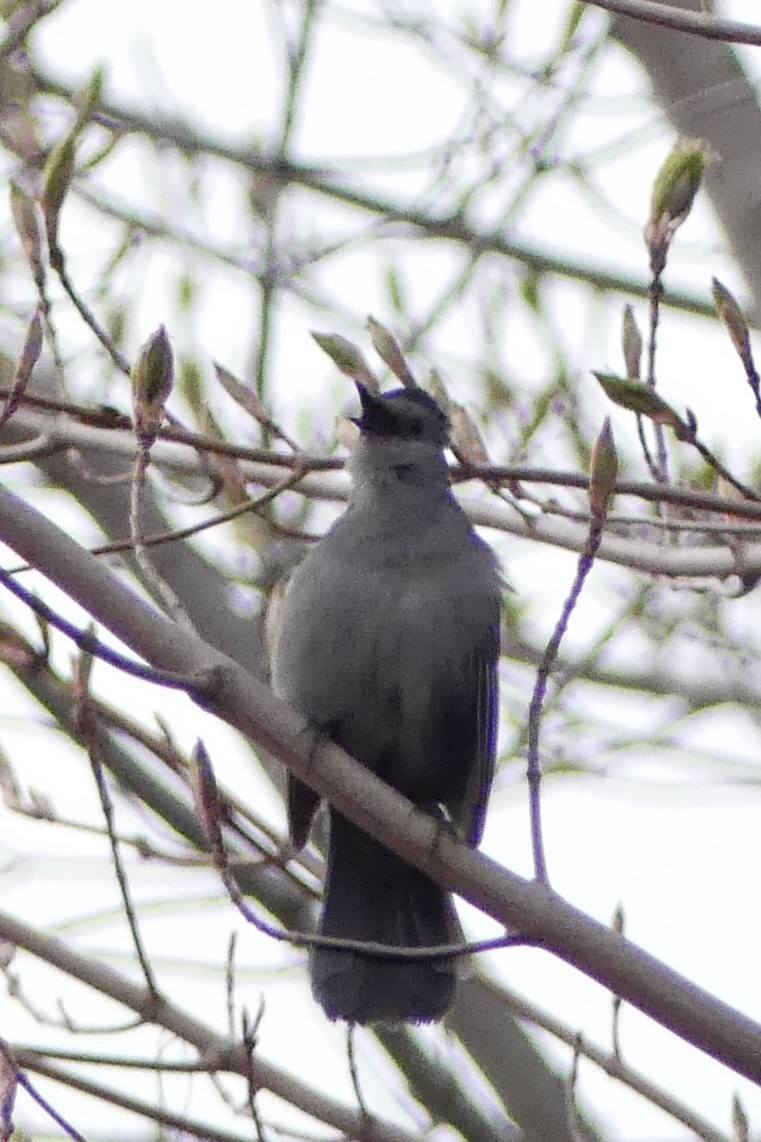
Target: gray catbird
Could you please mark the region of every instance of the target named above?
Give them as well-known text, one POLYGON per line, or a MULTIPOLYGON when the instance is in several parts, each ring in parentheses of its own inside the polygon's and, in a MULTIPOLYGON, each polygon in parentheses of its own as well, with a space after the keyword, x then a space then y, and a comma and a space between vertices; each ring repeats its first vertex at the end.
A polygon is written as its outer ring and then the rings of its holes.
MULTIPOLYGON (((455 827, 473 848, 480 842, 494 768, 498 708, 497 679, 501 590, 496 555, 476 534, 451 492, 443 453, 449 438, 449 422, 435 401, 421 389, 403 389, 376 396, 358 383, 361 402, 360 437, 350 461, 353 483, 348 509, 295 572, 284 603, 273 668, 275 690, 335 742, 421 808, 441 817, 443 827, 455 827)), ((332 809, 321 934, 398 946, 437 946, 462 939, 451 896, 431 879, 373 839, 332 809)), ((456 979, 455 961, 392 960, 318 947, 310 956, 312 992, 329 1017, 356 1022, 417 1022, 441 1018, 453 1003, 456 979)), ((305 845, 319 798, 308 786, 290 777, 288 813, 294 845, 305 845)))

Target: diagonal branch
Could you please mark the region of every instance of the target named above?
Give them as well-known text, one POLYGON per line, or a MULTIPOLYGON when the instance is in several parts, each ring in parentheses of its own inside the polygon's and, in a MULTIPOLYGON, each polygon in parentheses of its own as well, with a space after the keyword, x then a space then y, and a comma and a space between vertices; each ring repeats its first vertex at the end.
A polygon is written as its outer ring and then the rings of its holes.
MULTIPOLYGON (((407 1132, 377 1118, 368 1119, 356 1111, 350 1110, 280 1068, 268 1063, 258 1052, 250 1061, 242 1044, 226 1038, 164 998, 152 995, 147 988, 126 978, 109 966, 77 952, 55 937, 47 935, 7 914, 0 912, 0 937, 137 1013, 147 1021, 164 1028, 196 1049, 207 1064, 209 1072, 222 1071, 247 1076, 252 1069, 256 1085, 269 1091, 352 1138, 361 1138, 366 1142, 412 1142, 412 1136, 407 1132)), ((39 1061, 32 1069, 43 1070, 39 1061)))
POLYGON ((653 0, 581 0, 586 4, 659 26, 700 36, 704 38, 724 41, 737 44, 761 45, 761 26, 719 18, 707 10, 691 11, 653 0))
POLYGON ((542 886, 519 877, 442 830, 433 818, 417 809, 330 742, 316 743, 304 719, 276 698, 266 686, 192 632, 180 628, 138 597, 104 566, 34 508, 7 490, 0 489, 0 537, 138 654, 159 669, 188 674, 192 696, 203 707, 228 722, 284 764, 372 836, 511 929, 585 973, 687 1041, 752 1081, 761 1083, 761 1027, 542 886))

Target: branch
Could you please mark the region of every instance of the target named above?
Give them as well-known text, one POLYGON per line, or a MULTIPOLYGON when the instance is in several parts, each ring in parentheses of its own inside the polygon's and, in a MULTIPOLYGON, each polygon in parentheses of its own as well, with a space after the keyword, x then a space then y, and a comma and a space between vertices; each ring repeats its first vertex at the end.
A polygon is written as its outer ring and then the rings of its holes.
MULTIPOLYGON (((195 1120, 185 1113, 175 1114, 165 1106, 150 1103, 73 1071, 53 1064, 40 1052, 26 1048, 16 1048, 13 1052, 19 1065, 60 1084, 106 1102, 109 1107, 119 1107, 141 1116, 162 1126, 177 1129, 179 1138, 194 1137, 203 1142, 251 1142, 251 1131, 245 1127, 237 1134, 195 1120)), ((155 1075, 167 1069, 158 1061, 153 1061, 151 1069, 155 1075)), ((122 1067, 124 1063, 120 1061, 114 1065, 122 1067)), ((197 1068, 209 1071, 207 1067, 197 1068)))
MULTIPOLYGON (((352 1138, 360 1138, 365 1142, 413 1142, 413 1135, 393 1125, 348 1109, 285 1071, 265 1061, 259 1052, 250 1060, 243 1045, 219 1034, 164 998, 152 996, 148 989, 129 980, 107 965, 75 951, 56 938, 45 934, 6 913, 0 912, 0 937, 137 1013, 145 1020, 163 1028, 195 1048, 206 1063, 208 1072, 222 1071, 247 1077, 252 1071, 256 1084, 352 1138)), ((47 1074, 56 1068, 49 1065, 43 1072, 43 1060, 37 1055, 33 1068, 47 1074)))
MULTIPOLYGON (((66 413, 74 420, 66 422, 21 410, 14 414, 13 429, 36 434, 28 444, 0 445, 0 463, 14 463, 62 451, 72 445, 135 458, 134 432, 129 417, 32 394, 24 394, 23 403, 33 408, 66 413)), ((269 468, 319 473, 341 472, 345 466, 344 459, 298 452, 284 453, 265 448, 237 444, 166 425, 158 429, 157 440, 178 444, 176 453, 167 448, 151 455, 152 463, 178 473, 198 476, 204 474, 194 453, 233 458, 243 462, 239 472, 252 481, 273 485, 276 478, 269 468)), ((697 511, 713 512, 750 520, 761 520, 761 503, 735 500, 696 490, 630 480, 617 480, 612 490, 618 495, 630 495, 648 502, 672 504, 697 511)), ((451 469, 452 480, 456 483, 478 478, 490 487, 504 483, 537 483, 587 491, 589 475, 526 465, 504 465, 467 462, 458 464, 451 469)), ((319 498, 346 498, 346 482, 340 477, 336 493, 316 493, 319 498)), ((11 391, 0 385, 0 399, 11 391)), ((636 524, 659 522, 637 519, 636 524)))
MULTIPOLYGON (((489 1033, 491 1023, 503 1023, 505 1007, 522 1021, 529 1021, 573 1049, 578 1035, 559 1020, 485 973, 480 973, 478 980, 484 992, 469 988, 466 1001, 476 1008, 471 1014, 481 1015, 478 1039, 486 1030, 487 1060, 498 1067, 502 1062, 489 1049, 493 1038, 489 1033)), ((626 1063, 613 1052, 607 1052, 591 1044, 585 1038, 579 1052, 593 1062, 608 1075, 626 1085, 682 1124, 704 1142, 731 1142, 727 1135, 715 1129, 689 1106, 679 1101, 672 1094, 626 1063)), ((484 1067, 483 1059, 478 1058, 479 1063, 484 1067)), ((495 1028, 495 1038, 500 1034, 495 1028)), ((488 1068, 487 1077, 492 1078, 488 1068)))
MULTIPOLYGON (((758 185, 761 174, 761 116, 754 79, 729 43, 694 37, 687 41, 682 33, 658 27, 640 20, 618 16, 611 20, 610 34, 636 59, 646 73, 658 104, 678 135, 702 140, 722 159, 706 171, 705 186, 718 219, 755 302, 753 311, 757 319, 761 287, 761 216, 747 187, 758 185)), ((709 7, 694 0, 681 0, 682 7, 709 7)))
POLYGON ((330 742, 316 742, 305 720, 276 698, 267 687, 228 658, 204 643, 194 632, 179 627, 153 609, 53 523, 8 490, 0 489, 0 537, 128 646, 158 669, 187 674, 193 681, 191 694, 201 706, 228 722, 284 764, 364 830, 447 887, 522 936, 574 966, 687 1041, 749 1079, 761 1083, 761 1027, 678 974, 607 927, 591 919, 546 888, 515 875, 442 830, 432 817, 416 808, 330 742))
POLYGON ((10 57, 22 47, 26 39, 41 21, 56 10, 63 0, 47 0, 43 2, 39 2, 17 6, 8 19, 8 13, 4 13, 7 29, 5 37, 0 45, 0 61, 4 61, 10 57))
POLYGON ((631 17, 645 22, 710 39, 725 41, 737 44, 761 45, 761 28, 754 25, 719 18, 707 11, 688 11, 652 0, 581 0, 588 5, 598 7, 610 12, 631 17))
MULTIPOLYGON (((761 543, 676 548, 606 534, 596 558, 645 573, 674 578, 725 578, 735 575, 751 577, 761 572, 761 543)), ((283 468, 299 466, 314 467, 299 480, 297 492, 314 499, 341 502, 347 499, 349 483, 337 459, 278 455, 226 444, 226 453, 261 455, 261 460, 240 460, 240 473, 246 480, 266 488, 275 488, 283 478, 283 468)), ((551 517, 524 518, 503 501, 494 497, 481 502, 464 504, 474 524, 581 554, 587 542, 589 526, 551 517)), ((741 502, 687 490, 662 488, 645 482, 617 481, 614 489, 617 495, 631 495, 651 501, 671 502, 694 510, 710 511, 743 519, 761 519, 761 504, 741 502)), ((59 445, 98 449, 107 453, 134 457, 134 434, 59 421, 50 431, 52 440, 59 445)), ((527 467, 470 467, 467 471, 454 468, 453 476, 541 484, 586 489, 588 476, 527 467)), ((173 444, 179 434, 168 428, 165 440, 158 439, 151 453, 153 463, 172 473, 198 474, 197 445, 173 444)), ((7 427, 26 425, 31 432, 38 432, 43 419, 20 411, 7 427)))
MULTIPOLYGON (((118 127, 175 147, 183 153, 209 155, 286 185, 298 186, 330 199, 368 212, 382 221, 407 224, 422 236, 453 242, 480 253, 495 253, 517 261, 538 274, 552 274, 588 284, 595 289, 622 293, 647 298, 648 283, 592 265, 579 263, 532 246, 510 241, 499 231, 481 231, 475 224, 456 214, 438 215, 427 207, 420 207, 366 192, 337 180, 326 169, 283 160, 253 149, 250 145, 238 147, 221 141, 188 124, 186 120, 172 120, 104 100, 101 107, 105 125, 113 129, 115 119, 118 127)), ((707 297, 673 292, 666 300, 666 304, 685 311, 713 317, 716 311, 707 297)), ((32 61, 29 72, 41 91, 69 100, 74 92, 73 88, 42 71, 32 61)))

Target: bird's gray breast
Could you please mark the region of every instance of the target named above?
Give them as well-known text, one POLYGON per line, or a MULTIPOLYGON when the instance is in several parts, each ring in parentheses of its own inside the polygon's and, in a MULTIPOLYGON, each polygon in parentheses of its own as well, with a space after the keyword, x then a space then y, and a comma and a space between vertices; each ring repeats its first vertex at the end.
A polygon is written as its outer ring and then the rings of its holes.
POLYGON ((476 721, 474 662, 491 652, 499 610, 499 581, 493 554, 472 532, 457 508, 437 526, 413 528, 402 535, 370 527, 360 534, 362 522, 344 518, 312 552, 296 572, 287 597, 273 674, 277 691, 314 722, 326 728, 331 737, 380 776, 418 802, 441 799, 442 765, 449 765, 454 743, 441 739, 476 721))

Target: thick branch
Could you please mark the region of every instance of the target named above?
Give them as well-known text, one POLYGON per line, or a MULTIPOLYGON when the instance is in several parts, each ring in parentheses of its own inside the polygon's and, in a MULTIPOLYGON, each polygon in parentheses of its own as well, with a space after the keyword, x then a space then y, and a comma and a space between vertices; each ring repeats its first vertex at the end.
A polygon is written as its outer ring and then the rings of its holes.
POLYGON ((9 491, 0 489, 0 538, 35 566, 129 647, 159 669, 187 673, 196 700, 276 757, 366 831, 500 922, 574 966, 688 1041, 752 1081, 761 1083, 761 1027, 696 986, 620 936, 580 912, 545 887, 516 876, 443 831, 429 815, 417 809, 327 740, 317 744, 304 719, 279 701, 263 684, 189 631, 178 627, 150 607, 50 521, 9 491))
POLYGON ((582 0, 589 5, 598 7, 607 11, 663 27, 711 39, 725 41, 736 44, 761 45, 761 27, 744 23, 719 18, 709 11, 685 11, 669 4, 659 3, 652 0, 582 0))

